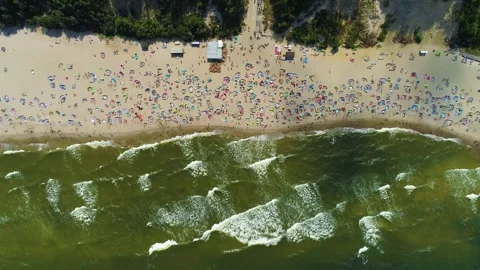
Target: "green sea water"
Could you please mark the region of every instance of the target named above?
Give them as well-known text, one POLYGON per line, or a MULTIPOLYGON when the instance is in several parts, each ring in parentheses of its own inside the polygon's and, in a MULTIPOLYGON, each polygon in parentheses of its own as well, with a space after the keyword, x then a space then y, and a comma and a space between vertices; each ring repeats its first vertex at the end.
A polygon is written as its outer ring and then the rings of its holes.
POLYGON ((365 129, 338 129, 300 134, 260 136, 243 139, 228 134, 202 133, 130 146, 120 146, 108 141, 100 141, 57 148, 49 144, 21 146, 4 144, 5 153, 0 156, 0 269, 480 269, 480 221, 478 197, 480 193, 480 155, 458 141, 395 128, 381 130, 365 129))

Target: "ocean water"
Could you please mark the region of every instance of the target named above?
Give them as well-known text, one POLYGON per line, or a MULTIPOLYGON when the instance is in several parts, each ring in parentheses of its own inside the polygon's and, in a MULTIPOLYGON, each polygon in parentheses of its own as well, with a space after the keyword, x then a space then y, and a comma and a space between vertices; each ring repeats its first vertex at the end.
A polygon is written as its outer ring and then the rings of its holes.
POLYGON ((0 162, 0 269, 476 269, 480 268, 480 155, 458 141, 401 129, 345 129, 245 138, 214 132, 181 136, 162 141, 140 142, 131 146, 122 146, 110 141, 100 141, 59 147, 46 144, 24 145, 2 145, 0 162))

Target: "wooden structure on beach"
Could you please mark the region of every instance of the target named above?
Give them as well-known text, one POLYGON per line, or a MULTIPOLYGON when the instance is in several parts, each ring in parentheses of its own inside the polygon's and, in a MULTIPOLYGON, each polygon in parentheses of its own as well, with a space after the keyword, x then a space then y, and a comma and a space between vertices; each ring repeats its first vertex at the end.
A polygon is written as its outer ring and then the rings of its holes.
POLYGON ((179 47, 174 47, 176 48, 172 48, 170 51, 172 57, 183 57, 184 52, 183 48, 179 47))
POLYGON ((469 60, 479 62, 480 64, 480 57, 470 54, 463 52, 462 51, 461 55, 469 60))
POLYGON ((284 56, 285 57, 285 61, 293 61, 295 57, 295 53, 291 51, 287 51, 284 56))

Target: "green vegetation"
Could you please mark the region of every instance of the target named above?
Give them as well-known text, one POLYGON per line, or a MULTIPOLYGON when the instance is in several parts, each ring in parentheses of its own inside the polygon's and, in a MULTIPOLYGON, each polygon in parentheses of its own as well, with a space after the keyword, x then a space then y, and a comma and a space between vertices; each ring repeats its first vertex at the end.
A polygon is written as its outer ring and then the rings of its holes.
POLYGON ((465 52, 473 55, 480 56, 480 48, 472 49, 467 48, 466 50, 465 48, 465 52))
POLYGON ((293 40, 302 44, 313 46, 317 46, 324 49, 328 46, 332 47, 333 51, 338 50, 340 43, 340 39, 343 27, 341 17, 338 13, 334 14, 326 10, 320 10, 310 22, 303 23, 303 24, 296 28, 287 35, 287 40, 293 40))
POLYGON ((416 27, 413 34, 414 35, 414 39, 415 43, 420 44, 422 42, 423 38, 423 34, 420 30, 420 27, 416 27))
MULTIPOLYGON (((243 17, 247 10, 248 4, 247 0, 213 0, 213 4, 217 6, 222 16, 223 23, 221 29, 219 33, 220 37, 230 37, 234 35, 238 35, 241 31, 243 26, 243 17)), ((173 0, 171 1, 177 1, 173 0)))
POLYGON ((480 48, 480 0, 464 0, 461 8, 458 20, 459 21, 458 42, 460 46, 471 49, 480 48))
POLYGON ((272 27, 275 32, 279 33, 283 32, 288 29, 293 23, 297 17, 302 12, 306 10, 312 6, 313 0, 269 0, 272 8, 273 14, 273 18, 272 27))
POLYGON ((112 5, 112 0, 0 0, 0 27, 8 26, 39 25, 49 29, 68 29, 78 31, 91 31, 108 36, 119 35, 143 39, 166 38, 177 38, 187 41, 210 38, 217 35, 222 36, 230 36, 238 34, 242 28, 243 15, 246 11, 246 0, 213 0, 213 4, 216 5, 222 16, 223 22, 220 26, 217 21, 208 26, 204 19, 208 0, 158 0, 154 5, 142 7, 141 0, 132 1, 129 5, 116 7, 112 5))
POLYGON ((380 42, 384 42, 385 38, 388 33, 387 29, 389 25, 395 21, 393 18, 394 17, 390 14, 388 14, 385 19, 385 21, 381 26, 381 32, 377 39, 380 42))

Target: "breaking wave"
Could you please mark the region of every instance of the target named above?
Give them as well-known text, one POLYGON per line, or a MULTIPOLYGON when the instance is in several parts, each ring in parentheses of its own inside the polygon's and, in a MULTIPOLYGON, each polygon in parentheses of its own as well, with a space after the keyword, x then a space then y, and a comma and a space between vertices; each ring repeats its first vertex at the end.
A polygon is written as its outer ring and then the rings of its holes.
POLYGON ((156 243, 152 245, 149 249, 149 255, 150 255, 155 252, 165 250, 173 246, 177 245, 177 242, 173 240, 168 240, 162 243, 156 243))

